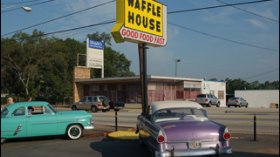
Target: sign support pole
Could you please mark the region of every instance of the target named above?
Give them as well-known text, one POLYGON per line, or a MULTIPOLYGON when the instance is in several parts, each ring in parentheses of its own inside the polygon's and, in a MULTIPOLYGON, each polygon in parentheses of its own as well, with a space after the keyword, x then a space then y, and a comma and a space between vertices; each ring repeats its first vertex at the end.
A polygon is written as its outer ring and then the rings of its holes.
POLYGON ((147 112, 148 100, 148 91, 147 74, 147 52, 148 46, 147 48, 146 44, 138 44, 139 54, 140 73, 140 77, 142 98, 142 115, 145 116, 147 112))

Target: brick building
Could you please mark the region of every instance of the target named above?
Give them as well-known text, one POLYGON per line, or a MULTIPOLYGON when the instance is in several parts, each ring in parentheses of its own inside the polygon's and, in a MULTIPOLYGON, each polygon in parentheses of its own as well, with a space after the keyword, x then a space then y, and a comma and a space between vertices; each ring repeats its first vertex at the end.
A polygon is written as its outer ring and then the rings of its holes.
MULTIPOLYGON (((74 67, 74 102, 78 102, 83 96, 94 95, 102 95, 107 96, 110 100, 115 101, 121 101, 126 103, 137 104, 141 103, 141 93, 140 76, 124 77, 98 78, 90 79, 90 69, 88 68, 74 67)), ((209 91, 203 87, 205 83, 203 79, 191 78, 173 77, 161 76, 147 75, 148 87, 148 103, 159 101, 184 100, 194 100, 198 94, 209 91)), ((209 90, 212 86, 216 88, 211 89, 212 93, 218 97, 218 93, 222 91, 225 93, 225 82, 210 82, 215 85, 209 86, 209 90), (224 84, 223 89, 217 89, 216 84, 224 84)), ((221 106, 225 106, 225 99, 223 103, 221 99, 221 106)), ((221 95, 223 96, 219 98, 224 98, 226 95, 221 95)), ((209 81, 206 83, 209 84, 209 81)))

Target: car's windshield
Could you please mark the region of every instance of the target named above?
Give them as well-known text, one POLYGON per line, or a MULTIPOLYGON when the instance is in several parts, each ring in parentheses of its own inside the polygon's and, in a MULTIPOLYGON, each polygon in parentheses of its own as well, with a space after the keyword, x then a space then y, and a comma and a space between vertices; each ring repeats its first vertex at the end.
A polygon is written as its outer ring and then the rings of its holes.
POLYGON ((154 113, 153 116, 153 122, 171 121, 175 121, 174 120, 178 121, 178 120, 182 121, 199 120, 208 120, 208 117, 206 111, 202 109, 184 108, 180 108, 176 109, 166 109, 160 110, 154 113))
POLYGON ((54 113, 58 113, 57 112, 49 103, 48 106, 54 113))
POLYGON ((8 113, 9 112, 7 108, 4 108, 1 112, 1 118, 6 117, 8 113))

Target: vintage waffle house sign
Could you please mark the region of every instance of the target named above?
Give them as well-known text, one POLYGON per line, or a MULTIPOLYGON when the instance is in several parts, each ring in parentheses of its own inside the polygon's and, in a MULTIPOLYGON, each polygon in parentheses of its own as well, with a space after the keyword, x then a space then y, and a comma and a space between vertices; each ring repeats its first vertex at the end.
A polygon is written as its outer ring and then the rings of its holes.
POLYGON ((164 47, 167 43, 167 6, 155 1, 151 0, 117 0, 116 10, 117 10, 116 24, 112 30, 111 33, 116 43, 122 43, 125 41, 137 43, 145 43, 149 46, 158 47, 164 47))

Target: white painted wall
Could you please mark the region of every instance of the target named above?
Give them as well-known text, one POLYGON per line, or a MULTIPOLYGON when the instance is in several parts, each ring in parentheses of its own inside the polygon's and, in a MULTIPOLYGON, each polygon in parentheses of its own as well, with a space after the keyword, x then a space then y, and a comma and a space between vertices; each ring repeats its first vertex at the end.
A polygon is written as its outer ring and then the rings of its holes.
POLYGON ((220 99, 220 104, 221 102, 220 106, 222 107, 226 107, 226 82, 214 81, 203 81, 202 84, 202 90, 201 88, 202 94, 210 94, 211 89, 212 90, 214 91, 214 95, 218 98, 219 98, 218 95, 218 91, 223 91, 224 95, 223 93, 223 99, 220 99))
POLYGON ((271 108, 271 103, 275 103, 279 105, 279 90, 235 90, 235 97, 241 97, 245 99, 249 104, 249 108, 271 108))

